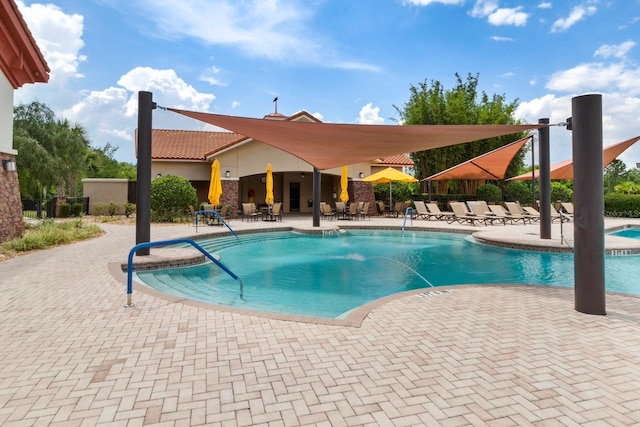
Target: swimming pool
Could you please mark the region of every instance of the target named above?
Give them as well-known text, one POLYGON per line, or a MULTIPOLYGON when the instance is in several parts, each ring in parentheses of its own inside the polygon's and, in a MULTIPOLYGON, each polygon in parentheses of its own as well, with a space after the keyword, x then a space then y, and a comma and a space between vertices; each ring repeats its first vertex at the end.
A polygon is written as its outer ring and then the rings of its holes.
MULTIPOLYGON (((573 255, 505 249, 475 243, 470 236, 450 233, 380 230, 350 230, 334 236, 309 235, 292 232, 259 233, 235 237, 218 237, 199 242, 205 249, 220 256, 220 260, 243 280, 245 288, 241 299, 238 283, 216 267, 209 264, 191 267, 137 273, 138 280, 162 292, 194 300, 253 310, 284 314, 330 318, 339 318, 351 310, 379 298, 408 290, 458 284, 525 284, 573 287, 573 255)), ((640 256, 608 257, 606 261, 606 290, 639 295, 640 256)))
POLYGON ((632 238, 636 239, 640 239, 640 228, 636 227, 630 227, 619 231, 611 233, 611 235, 622 237, 632 238))

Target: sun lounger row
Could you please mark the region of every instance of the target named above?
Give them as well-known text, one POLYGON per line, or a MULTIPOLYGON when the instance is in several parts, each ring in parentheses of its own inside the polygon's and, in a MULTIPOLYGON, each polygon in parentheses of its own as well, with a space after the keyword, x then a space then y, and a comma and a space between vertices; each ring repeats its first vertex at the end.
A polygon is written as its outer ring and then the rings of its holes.
MULTIPOLYGON (((523 207, 517 202, 505 202, 504 206, 500 205, 489 205, 484 201, 469 201, 465 203, 461 202, 449 202, 452 212, 441 211, 436 203, 426 203, 422 201, 414 201, 415 209, 415 217, 419 219, 434 220, 443 220, 449 223, 457 222, 463 224, 469 224, 471 225, 482 224, 486 225, 491 224, 529 224, 540 221, 540 213, 532 207, 523 207)), ((557 211, 551 205, 551 217, 552 221, 560 221, 564 214, 565 220, 569 218, 568 213, 563 214, 557 211)), ((562 208, 567 212, 572 212, 572 204, 568 204, 562 208)))

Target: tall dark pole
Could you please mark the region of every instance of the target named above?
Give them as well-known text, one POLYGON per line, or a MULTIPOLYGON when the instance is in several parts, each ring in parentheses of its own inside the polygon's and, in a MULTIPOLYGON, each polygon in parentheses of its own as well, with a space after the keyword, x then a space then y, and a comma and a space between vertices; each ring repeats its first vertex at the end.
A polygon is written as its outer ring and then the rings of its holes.
MULTIPOLYGON (((137 189, 136 193, 137 197, 136 204, 136 244, 150 242, 150 220, 151 210, 150 206, 151 198, 150 194, 151 190, 151 142, 152 120, 152 111, 155 107, 155 103, 152 102, 152 92, 140 91, 138 99, 139 105, 138 110, 137 155, 137 189)), ((151 250, 147 247, 136 251, 136 255, 149 255, 151 250)))
POLYGON ((532 166, 531 175, 532 173, 531 180, 532 205, 534 204, 536 199, 535 194, 535 139, 533 135, 531 137, 531 151, 532 157, 531 164, 532 166))
POLYGON ((575 309, 581 313, 600 315, 606 314, 605 302, 604 237, 604 203, 602 173, 603 157, 602 114, 602 95, 591 94, 572 98, 572 134, 574 181, 574 241, 575 309))
MULTIPOLYGON (((549 126, 544 126, 538 130, 539 134, 539 154, 540 170, 539 174, 540 198, 539 210, 540 214, 540 239, 551 239, 551 202, 550 167, 550 155, 549 132, 549 126)), ((541 124, 549 124, 549 118, 541 118, 538 123, 541 124)))
POLYGON ((320 227, 320 209, 321 187, 321 172, 314 167, 313 174, 313 203, 312 207, 313 215, 313 227, 320 227))

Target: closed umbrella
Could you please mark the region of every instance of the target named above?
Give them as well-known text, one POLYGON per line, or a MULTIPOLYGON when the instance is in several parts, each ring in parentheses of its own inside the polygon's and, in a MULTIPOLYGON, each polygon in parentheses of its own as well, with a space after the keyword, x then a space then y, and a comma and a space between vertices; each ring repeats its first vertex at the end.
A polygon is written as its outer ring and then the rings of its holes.
POLYGON ((363 178, 363 181, 370 182, 375 184, 384 183, 389 183, 389 207, 392 203, 392 195, 391 182, 395 181, 400 182, 417 182, 416 178, 391 167, 389 167, 367 177, 363 178))
POLYGON ((268 205, 272 205, 274 202, 273 186, 273 182, 272 167, 270 163, 267 164, 266 173, 266 190, 265 203, 268 205))
POLYGON ((222 194, 222 187, 220 175, 220 165, 217 159, 212 163, 211 169, 212 167, 210 186, 208 195, 208 199, 211 204, 215 207, 220 204, 220 198, 222 194))
POLYGON ((342 166, 341 175, 341 189, 340 198, 341 202, 345 203, 349 200, 348 189, 348 167, 346 166, 342 166))

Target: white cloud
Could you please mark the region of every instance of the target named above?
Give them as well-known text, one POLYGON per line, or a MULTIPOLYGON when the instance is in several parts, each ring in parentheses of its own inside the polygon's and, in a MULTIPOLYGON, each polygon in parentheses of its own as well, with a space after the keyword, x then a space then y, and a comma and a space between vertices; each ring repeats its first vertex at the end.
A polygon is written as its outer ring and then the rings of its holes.
POLYGON ((521 11, 523 7, 509 8, 499 8, 497 0, 477 0, 473 8, 469 13, 472 16, 478 18, 487 18, 490 24, 496 26, 510 25, 517 26, 525 26, 529 15, 521 11))
POLYGON ((634 95, 640 95, 640 68, 626 68, 622 63, 611 64, 591 63, 589 64, 581 64, 571 69, 557 72, 552 75, 546 86, 547 89, 565 92, 608 91, 618 92, 619 91, 634 95))
POLYGON ((80 52, 84 45, 82 38, 83 32, 83 17, 77 14, 67 15, 57 6, 50 4, 34 4, 27 7, 21 0, 16 3, 51 70, 49 84, 58 86, 63 84, 70 78, 82 77, 78 70, 79 64, 87 59, 80 52))
POLYGON ((199 76, 199 80, 207 82, 211 85, 218 86, 226 86, 226 84, 224 83, 217 77, 220 72, 219 68, 213 66, 208 68, 199 76))
POLYGON ((492 13, 498 9, 498 4, 496 0, 477 0, 473 8, 469 13, 472 17, 483 18, 488 16, 492 13))
POLYGON ((541 9, 548 9, 552 8, 552 3, 550 2, 543 2, 539 4, 538 5, 537 7, 541 9))
POLYGON ((374 65, 351 60, 342 60, 339 53, 332 48, 332 42, 310 29, 309 22, 313 15, 314 7, 300 0, 248 0, 244 1, 226 0, 139 0, 135 2, 114 1, 114 3, 124 13, 135 14, 154 23, 159 37, 172 40, 184 37, 194 38, 211 45, 225 45, 233 48, 247 56, 296 63, 308 63, 341 69, 378 70, 374 65))
POLYGON ((231 108, 234 109, 238 107, 239 105, 240 107, 240 102, 238 101, 233 101, 231 104, 231 108))
POLYGON ((594 6, 575 6, 570 13, 568 17, 559 19, 554 22, 551 28, 551 32, 560 32, 565 31, 578 22, 584 19, 588 16, 595 14, 598 9, 594 6))
POLYGON ((514 39, 509 37, 492 36, 491 39, 498 42, 509 42, 514 41, 514 39))
POLYGON ((634 47, 635 47, 636 43, 632 41, 627 41, 617 45, 603 45, 598 48, 593 56, 607 58, 612 57, 616 58, 621 59, 625 58, 628 52, 634 47))
MULTIPOLYGON (((603 93, 602 97, 603 115, 603 148, 639 135, 640 131, 637 126, 637 118, 640 114, 640 98, 617 93, 603 93)), ((571 107, 573 94, 559 97, 549 94, 542 97, 521 103, 515 113, 516 117, 528 123, 535 123, 541 118, 548 118, 551 124, 563 122, 572 115, 571 107)), ((572 158, 572 134, 565 127, 550 127, 551 161, 554 163, 572 158)), ((628 167, 633 167, 640 157, 640 147, 636 144, 623 153, 619 158, 626 163, 628 167)))
POLYGON ((372 103, 368 103, 360 109, 358 120, 357 118, 356 123, 363 124, 384 124, 385 120, 379 116, 380 108, 378 107, 373 107, 372 103))
POLYGON ((498 9, 492 13, 488 17, 488 22, 493 25, 498 26, 509 25, 518 26, 522 26, 526 25, 529 14, 521 12, 521 7, 517 8, 502 8, 498 9))
POLYGON ((464 0, 406 0, 402 2, 404 3, 402 4, 409 4, 419 6, 426 6, 434 3, 438 3, 448 5, 459 5, 464 4, 464 0))

